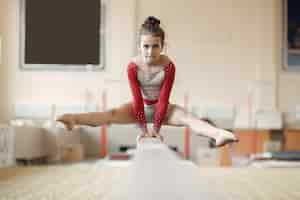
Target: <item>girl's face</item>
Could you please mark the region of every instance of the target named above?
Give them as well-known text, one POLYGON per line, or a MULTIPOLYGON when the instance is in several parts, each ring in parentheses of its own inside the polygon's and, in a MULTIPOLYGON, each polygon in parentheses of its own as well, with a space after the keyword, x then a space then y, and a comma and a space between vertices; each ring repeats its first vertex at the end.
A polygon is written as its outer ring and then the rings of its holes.
POLYGON ((163 49, 161 38, 161 37, 149 35, 141 35, 140 50, 141 55, 143 60, 146 64, 155 64, 159 61, 161 53, 163 49))

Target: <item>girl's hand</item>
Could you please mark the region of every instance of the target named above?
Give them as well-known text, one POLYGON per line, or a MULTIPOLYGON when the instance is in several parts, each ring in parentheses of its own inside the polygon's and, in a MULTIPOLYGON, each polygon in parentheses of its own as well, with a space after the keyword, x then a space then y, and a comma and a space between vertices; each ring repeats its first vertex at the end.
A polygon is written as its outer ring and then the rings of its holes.
POLYGON ((137 136, 137 142, 138 142, 142 139, 148 137, 150 137, 150 134, 147 132, 143 132, 143 133, 137 136))
POLYGON ((137 147, 138 145, 142 139, 149 137, 151 136, 147 133, 149 132, 143 132, 143 133, 138 135, 136 138, 136 141, 137 147))
POLYGON ((161 133, 159 133, 154 130, 153 130, 151 135, 152 137, 160 139, 163 143, 164 139, 162 135, 159 134, 161 133))
POLYGON ((150 134, 148 132, 144 132, 140 135, 143 137, 150 137, 150 134))

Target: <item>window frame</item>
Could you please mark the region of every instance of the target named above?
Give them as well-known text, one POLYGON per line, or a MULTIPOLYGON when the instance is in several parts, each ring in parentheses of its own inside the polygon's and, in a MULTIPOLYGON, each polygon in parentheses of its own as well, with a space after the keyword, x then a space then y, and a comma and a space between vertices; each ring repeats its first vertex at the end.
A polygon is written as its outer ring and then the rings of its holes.
POLYGON ((79 65, 71 64, 25 64, 25 31, 26 27, 25 20, 25 14, 26 10, 25 8, 26 4, 26 0, 20 0, 20 4, 19 29, 20 29, 19 34, 19 46, 20 44, 19 53, 19 65, 21 70, 46 71, 100 71, 104 70, 105 66, 106 48, 105 42, 106 16, 106 11, 105 7, 106 5, 105 0, 99 0, 101 8, 100 9, 100 19, 99 34, 100 40, 99 38, 100 43, 99 48, 99 57, 100 63, 96 65, 94 64, 79 65))
POLYGON ((293 49, 289 47, 288 36, 288 27, 289 23, 288 14, 288 1, 290 0, 282 0, 282 44, 282 68, 284 71, 291 72, 300 72, 300 49, 293 49), (297 62, 299 62, 299 64, 292 64, 294 65, 289 64, 289 59, 290 59, 289 55, 295 55, 298 57, 299 55, 299 58, 297 58, 297 62))

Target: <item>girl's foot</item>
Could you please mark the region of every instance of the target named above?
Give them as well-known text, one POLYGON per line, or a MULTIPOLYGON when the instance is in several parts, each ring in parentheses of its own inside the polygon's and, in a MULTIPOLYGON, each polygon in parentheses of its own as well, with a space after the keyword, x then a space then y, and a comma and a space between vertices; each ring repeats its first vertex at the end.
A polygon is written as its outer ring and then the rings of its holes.
POLYGON ((56 121, 60 122, 64 124, 67 130, 72 130, 74 127, 76 123, 75 119, 73 114, 65 114, 61 116, 56 119, 56 121))
POLYGON ((219 133, 217 138, 213 139, 212 139, 209 141, 210 147, 216 148, 217 147, 221 147, 227 144, 234 143, 234 142, 238 142, 238 140, 234 135, 234 134, 228 131, 224 130, 219 130, 219 133))

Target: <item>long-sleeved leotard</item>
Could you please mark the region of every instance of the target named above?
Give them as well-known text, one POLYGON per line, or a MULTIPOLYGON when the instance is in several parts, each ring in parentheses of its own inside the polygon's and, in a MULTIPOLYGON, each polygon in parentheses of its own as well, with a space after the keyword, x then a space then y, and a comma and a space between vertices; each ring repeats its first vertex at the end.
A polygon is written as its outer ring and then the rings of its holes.
POLYGON ((155 106, 155 112, 153 121, 154 123, 154 130, 158 133, 160 129, 167 112, 169 101, 169 99, 175 76, 175 66, 171 61, 167 65, 156 67, 154 67, 158 69, 153 72, 147 72, 144 70, 142 70, 136 63, 132 62, 128 66, 128 70, 127 68, 129 82, 133 98, 133 108, 135 116, 137 120, 143 131, 147 132, 147 123, 145 115, 145 106, 155 106))

